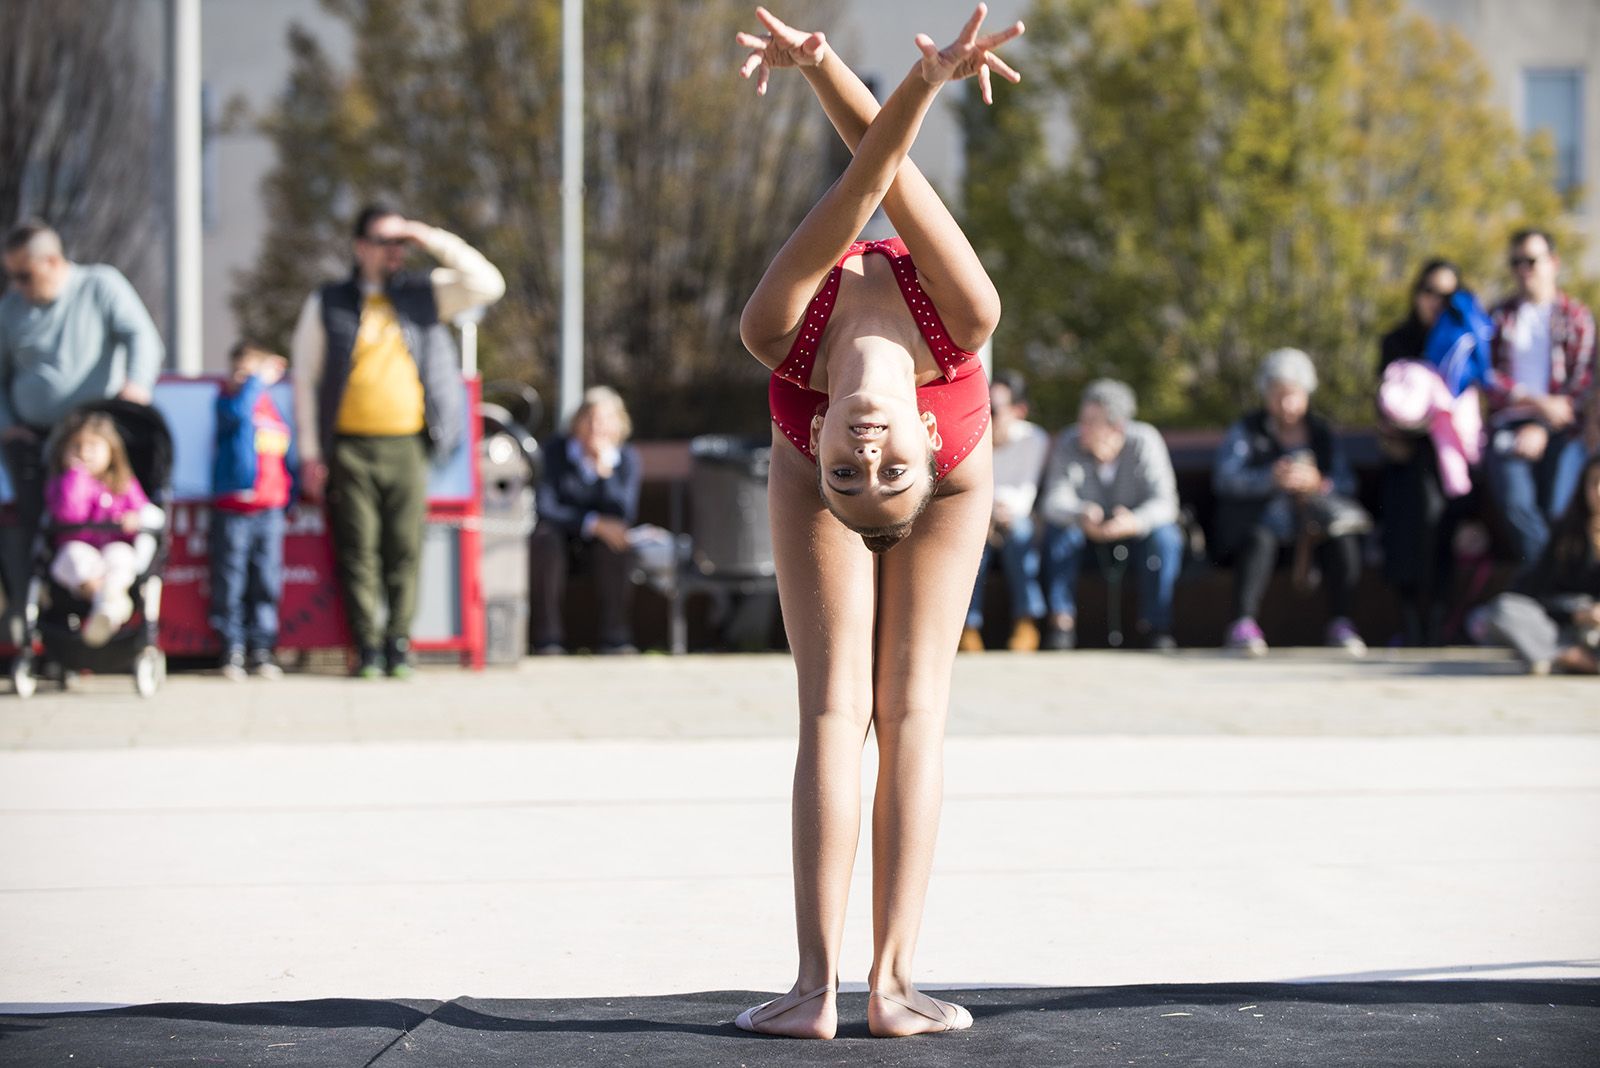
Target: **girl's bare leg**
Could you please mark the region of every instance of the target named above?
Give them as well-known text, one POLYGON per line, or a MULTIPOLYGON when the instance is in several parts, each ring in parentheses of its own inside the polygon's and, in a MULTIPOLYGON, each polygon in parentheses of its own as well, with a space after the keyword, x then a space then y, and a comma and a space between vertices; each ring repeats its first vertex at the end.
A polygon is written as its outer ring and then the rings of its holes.
POLYGON ((816 490, 814 466, 775 432, 769 480, 769 504, 780 597, 786 633, 795 658, 799 687, 800 721, 792 807, 793 862, 799 966, 795 987, 761 1014, 755 1029, 797 1037, 832 1038, 837 1024, 835 989, 847 900, 860 823, 860 759, 872 712, 871 664, 876 562, 858 538, 826 511, 816 490), (831 992, 805 1001, 805 996, 825 986, 831 992))
MULTIPOLYGON (((943 794, 943 743, 953 663, 992 508, 992 481, 985 479, 971 490, 935 500, 910 538, 884 555, 880 568, 875 728, 881 758, 872 821, 874 962, 869 978, 870 989, 886 996, 869 998, 868 1017, 872 1033, 886 1037, 970 1025, 970 1015, 916 992, 912 982, 914 953, 932 866, 943 794)), ((987 439, 962 464, 987 471, 992 457, 987 439)))

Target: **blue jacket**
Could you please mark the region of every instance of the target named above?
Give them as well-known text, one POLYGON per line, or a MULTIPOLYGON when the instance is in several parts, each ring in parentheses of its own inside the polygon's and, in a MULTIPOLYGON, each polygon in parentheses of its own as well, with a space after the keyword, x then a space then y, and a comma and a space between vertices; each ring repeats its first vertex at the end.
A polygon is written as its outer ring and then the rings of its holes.
MULTIPOLYGON (((212 494, 216 496, 249 490, 255 487, 258 470, 254 413, 261 397, 268 387, 259 376, 253 375, 231 393, 225 383, 215 400, 215 450, 212 469, 212 494)), ((285 425, 290 428, 291 440, 289 453, 285 458, 292 482, 297 485, 297 462, 293 436, 293 424, 284 418, 285 425)), ((295 487, 291 485, 291 500, 295 495, 295 487)))
POLYGON ((1493 381, 1491 355, 1494 332, 1493 323, 1474 296, 1462 288, 1453 293, 1434 325, 1423 350, 1423 359, 1435 367, 1454 396, 1459 396, 1471 385, 1491 386, 1493 381))
POLYGON ((537 514, 540 522, 554 524, 571 536, 581 535, 585 519, 591 513, 620 519, 630 527, 636 522, 642 478, 639 456, 634 446, 623 444, 617 467, 609 478, 592 481, 585 480, 581 470, 568 455, 567 436, 555 436, 542 448, 543 472, 537 491, 537 514))

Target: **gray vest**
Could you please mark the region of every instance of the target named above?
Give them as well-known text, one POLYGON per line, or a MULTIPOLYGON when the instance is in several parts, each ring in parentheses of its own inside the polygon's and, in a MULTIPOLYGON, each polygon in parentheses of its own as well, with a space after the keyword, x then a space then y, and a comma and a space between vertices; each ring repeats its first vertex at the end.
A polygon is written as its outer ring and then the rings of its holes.
MULTIPOLYGON (((438 319, 437 305, 431 280, 426 273, 400 273, 390 279, 384 291, 394 305, 408 351, 415 359, 424 394, 424 421, 430 454, 436 458, 448 455, 460 444, 465 427, 459 364, 450 327, 438 319)), ((345 281, 326 285, 320 290, 322 319, 327 341, 325 362, 319 386, 320 430, 324 456, 332 456, 335 423, 348 379, 352 355, 358 332, 363 296, 355 274, 345 281)))

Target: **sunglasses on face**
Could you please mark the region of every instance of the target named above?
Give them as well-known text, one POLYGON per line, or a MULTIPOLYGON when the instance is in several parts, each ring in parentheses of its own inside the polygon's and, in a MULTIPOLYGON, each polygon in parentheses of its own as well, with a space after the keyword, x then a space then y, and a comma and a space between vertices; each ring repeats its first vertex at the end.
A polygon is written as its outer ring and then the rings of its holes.
POLYGON ((1519 257, 1512 257, 1509 261, 1509 265, 1512 270, 1530 269, 1538 265, 1543 257, 1531 257, 1521 256, 1519 257))
POLYGON ((407 239, 400 237, 381 238, 369 237, 362 239, 369 243, 378 247, 390 249, 404 247, 407 243, 407 239))

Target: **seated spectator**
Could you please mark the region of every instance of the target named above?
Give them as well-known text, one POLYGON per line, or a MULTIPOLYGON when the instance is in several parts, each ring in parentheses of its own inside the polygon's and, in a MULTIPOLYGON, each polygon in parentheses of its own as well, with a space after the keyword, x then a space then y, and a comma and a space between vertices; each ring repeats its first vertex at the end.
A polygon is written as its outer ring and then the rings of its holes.
POLYGON ((1043 480, 1041 511, 1045 524, 1045 570, 1051 626, 1045 641, 1051 649, 1073 648, 1077 637, 1075 586, 1085 555, 1094 555, 1103 566, 1118 558, 1130 560, 1138 576, 1139 630, 1149 648, 1170 649, 1174 645, 1171 635, 1173 590, 1182 560, 1183 537, 1177 525, 1178 499, 1172 461, 1164 440, 1154 426, 1133 420, 1137 400, 1129 385, 1106 378, 1090 383, 1080 404, 1079 423, 1060 433, 1043 480))
POLYGON ((1284 548, 1294 545, 1296 586, 1310 587, 1311 556, 1317 557, 1331 617, 1326 632, 1326 642, 1359 657, 1367 649, 1349 617, 1360 566, 1359 536, 1370 529, 1370 519, 1354 500, 1355 478, 1342 447, 1328 422, 1308 410, 1318 380, 1310 358, 1302 351, 1285 348, 1269 353, 1256 379, 1265 407, 1249 413, 1231 427, 1217 453, 1213 479, 1217 499, 1216 544, 1218 560, 1236 567, 1234 618, 1226 638, 1226 646, 1258 657, 1268 650, 1257 617, 1270 580, 1284 548))
POLYGON ((587 389, 565 435, 552 438, 543 448, 544 468, 537 491, 538 524, 532 538, 534 648, 539 655, 558 655, 564 652, 565 629, 562 614, 568 574, 573 569, 588 569, 595 580, 599 611, 599 648, 601 654, 626 654, 638 652, 632 643, 629 530, 636 520, 641 481, 638 451, 626 444, 632 424, 620 395, 604 386, 587 389))
POLYGON ((1495 505, 1510 528, 1516 559, 1523 570, 1531 569, 1540 559, 1549 536, 1550 518, 1563 513, 1574 492, 1587 447, 1593 449, 1600 422, 1586 419, 1583 402, 1594 381, 1595 322, 1588 308, 1557 288, 1560 262, 1549 234, 1538 230, 1523 230, 1512 236, 1510 264, 1518 291, 1491 312, 1496 330, 1493 347, 1495 385, 1490 391, 1490 447, 1486 467, 1495 505))
POLYGON ((1485 644, 1499 643, 1511 646, 1535 674, 1549 673, 1553 666, 1573 673, 1596 674, 1600 655, 1600 457, 1592 457, 1581 470, 1578 491, 1556 527, 1538 566, 1521 580, 1514 591, 1501 594, 1471 616, 1468 627, 1475 639, 1485 644))
POLYGON ((1026 421, 1028 408, 1023 377, 1013 371, 997 375, 990 388, 994 475, 994 498, 989 539, 982 556, 960 646, 962 651, 982 651, 983 600, 990 564, 998 553, 1010 597, 1012 628, 1007 647, 1013 651, 1036 651, 1041 641, 1037 622, 1045 615, 1045 602, 1039 579, 1040 558, 1032 514, 1050 444, 1049 434, 1040 426, 1026 421))
MULTIPOLYGON (((1380 406, 1377 432, 1384 459, 1382 470, 1382 531, 1385 576, 1400 601, 1403 645, 1414 647, 1440 645, 1441 631, 1454 579, 1454 535, 1465 514, 1469 497, 1449 498, 1441 483, 1438 454, 1427 430, 1406 430, 1384 419, 1380 406)), ((1422 361, 1431 331, 1448 301, 1460 287, 1459 269, 1445 259, 1429 260, 1419 272, 1412 287, 1410 316, 1381 339, 1378 376, 1398 361, 1422 361)))

